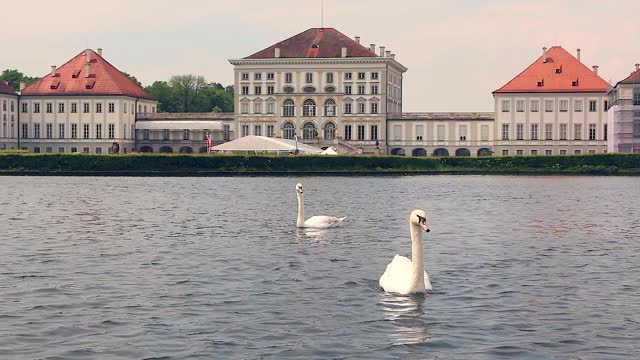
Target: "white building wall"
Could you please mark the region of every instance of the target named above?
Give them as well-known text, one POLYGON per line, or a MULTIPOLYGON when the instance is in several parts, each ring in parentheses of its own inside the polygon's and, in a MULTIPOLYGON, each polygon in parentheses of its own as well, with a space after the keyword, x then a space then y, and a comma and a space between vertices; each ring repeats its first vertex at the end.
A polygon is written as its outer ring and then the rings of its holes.
POLYGON ((6 150, 17 149, 18 106, 18 98, 15 96, 4 94, 0 94, 0 150, 6 150))

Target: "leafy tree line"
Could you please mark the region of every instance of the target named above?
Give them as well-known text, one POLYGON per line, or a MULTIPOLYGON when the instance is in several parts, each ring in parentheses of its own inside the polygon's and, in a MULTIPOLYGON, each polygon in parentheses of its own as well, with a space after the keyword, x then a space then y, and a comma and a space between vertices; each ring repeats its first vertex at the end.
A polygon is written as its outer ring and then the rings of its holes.
MULTIPOLYGON (((204 77, 190 74, 183 75, 174 75, 167 81, 156 81, 151 85, 144 88, 147 92, 158 100, 158 112, 210 112, 214 111, 229 112, 233 112, 233 102, 234 86, 226 86, 215 82, 209 83, 204 77)), ((5 80, 15 89, 18 90, 20 82, 25 82, 27 86, 39 79, 36 77, 31 77, 27 76, 15 69, 6 69, 0 75, 0 81, 5 80)), ((142 83, 133 76, 125 72, 121 72, 133 82, 142 87, 142 83)))

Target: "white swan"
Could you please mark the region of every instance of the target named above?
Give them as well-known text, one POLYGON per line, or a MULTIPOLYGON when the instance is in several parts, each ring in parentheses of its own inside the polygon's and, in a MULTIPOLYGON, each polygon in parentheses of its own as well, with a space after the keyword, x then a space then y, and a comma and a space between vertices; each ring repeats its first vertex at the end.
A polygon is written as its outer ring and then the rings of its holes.
POLYGON ((424 270, 423 251, 423 231, 430 232, 426 219, 426 213, 422 210, 414 210, 410 216, 410 231, 412 243, 412 260, 402 256, 396 255, 391 262, 387 266, 385 271, 379 280, 379 284, 382 289, 387 292, 405 295, 413 293, 423 293, 427 290, 433 290, 428 275, 424 270))
POLYGON ((298 228, 328 228, 338 226, 346 217, 339 218, 330 216, 314 216, 304 221, 304 209, 303 190, 303 186, 299 182, 296 186, 297 197, 298 203, 298 211, 297 222, 296 224, 298 228))

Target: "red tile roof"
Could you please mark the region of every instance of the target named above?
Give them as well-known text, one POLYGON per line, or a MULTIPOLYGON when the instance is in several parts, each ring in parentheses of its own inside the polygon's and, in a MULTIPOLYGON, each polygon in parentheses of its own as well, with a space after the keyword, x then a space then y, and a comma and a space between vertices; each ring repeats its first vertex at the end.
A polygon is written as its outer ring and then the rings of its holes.
POLYGON ((275 58, 275 49, 280 48, 280 58, 342 58, 342 47, 347 48, 347 57, 377 57, 377 55, 368 48, 363 46, 359 43, 338 31, 332 28, 312 28, 285 40, 280 42, 245 58, 246 59, 271 59, 275 58))
POLYGON ((630 76, 619 82, 618 84, 640 84, 640 70, 636 70, 638 71, 633 72, 630 76))
POLYGON ((0 80, 0 94, 14 95, 18 95, 12 87, 7 81, 0 80))
POLYGON ((57 69, 55 77, 48 74, 22 91, 21 95, 33 95, 90 96, 101 95, 126 96, 156 100, 139 86, 130 80, 111 64, 91 49, 86 49, 57 69), (86 63, 86 54, 90 55, 90 66, 89 77, 87 77, 86 63))
POLYGON ((584 92, 601 92, 605 93, 609 91, 610 85, 604 80, 560 46, 553 46, 547 52, 547 62, 545 63, 542 56, 521 73, 494 93, 558 93, 575 92, 579 93, 584 92))

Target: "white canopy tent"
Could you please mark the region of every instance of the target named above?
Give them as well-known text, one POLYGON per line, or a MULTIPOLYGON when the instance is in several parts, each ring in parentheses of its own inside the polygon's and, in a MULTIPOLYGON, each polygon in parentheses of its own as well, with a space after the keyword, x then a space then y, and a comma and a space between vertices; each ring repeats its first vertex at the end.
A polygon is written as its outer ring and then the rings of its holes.
POLYGON ((321 154, 324 155, 338 155, 337 151, 333 147, 329 147, 323 151, 322 152, 321 154))
MULTIPOLYGON (((210 151, 219 152, 240 152, 271 153, 288 154, 296 151, 296 140, 265 137, 261 136, 249 135, 223 144, 212 147, 210 151)), ((299 154, 319 154, 323 151, 318 148, 298 142, 297 147, 299 154)))

